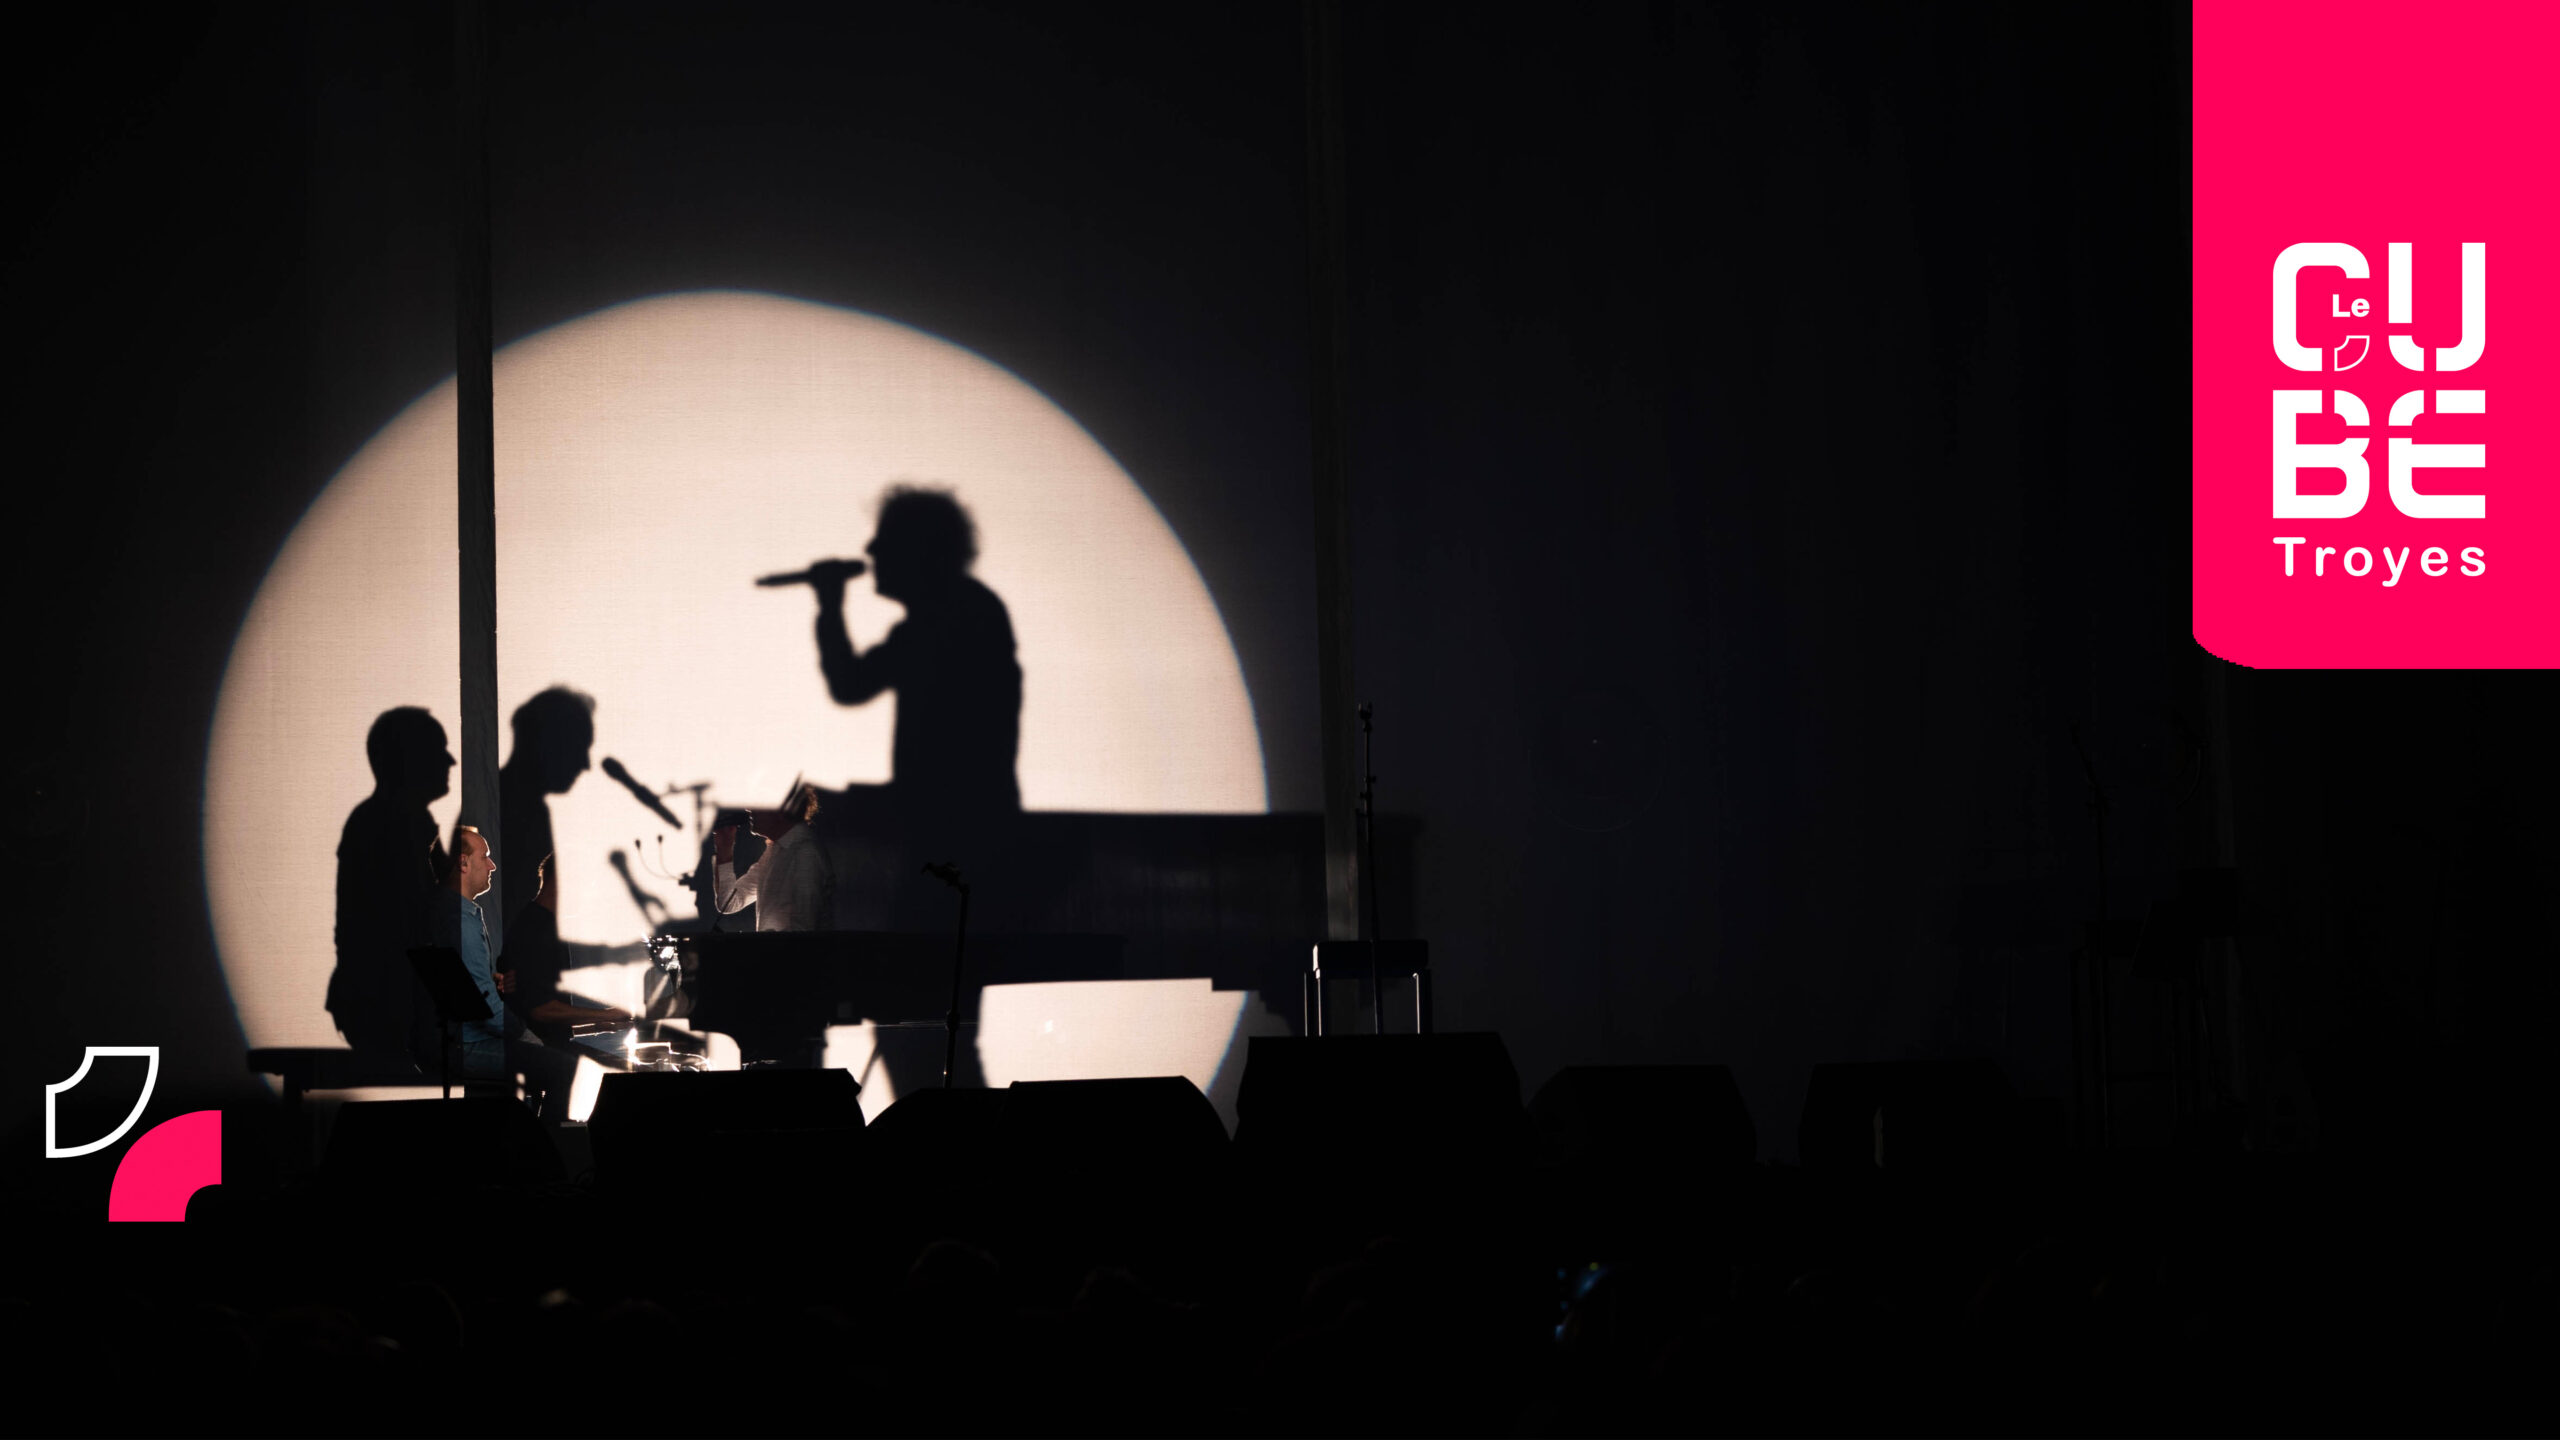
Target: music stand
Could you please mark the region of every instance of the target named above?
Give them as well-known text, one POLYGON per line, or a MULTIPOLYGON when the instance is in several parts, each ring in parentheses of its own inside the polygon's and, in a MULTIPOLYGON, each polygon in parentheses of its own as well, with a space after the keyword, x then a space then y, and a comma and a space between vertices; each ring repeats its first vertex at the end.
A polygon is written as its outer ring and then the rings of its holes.
POLYGON ((450 1063, 454 1047, 453 1033, 455 1025, 493 1019, 493 1011, 457 950, 451 947, 433 946, 412 948, 407 953, 414 972, 436 1008, 442 1036, 441 1059, 443 1099, 451 1099, 450 1063))

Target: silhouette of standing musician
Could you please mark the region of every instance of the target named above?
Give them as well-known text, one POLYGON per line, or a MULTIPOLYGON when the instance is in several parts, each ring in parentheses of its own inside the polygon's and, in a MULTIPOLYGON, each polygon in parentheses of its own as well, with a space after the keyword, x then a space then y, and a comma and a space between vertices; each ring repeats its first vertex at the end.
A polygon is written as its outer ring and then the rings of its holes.
MULTIPOLYGON (((888 807, 901 851, 892 917, 911 927, 947 925, 949 894, 917 877, 921 861, 959 861, 984 884, 1011 844, 1022 806, 1016 776, 1023 680, 1009 614, 1002 600, 969 572, 977 554, 975 527, 966 510, 946 491, 899 485, 882 497, 874 536, 864 549, 871 562, 822 561, 801 576, 818 592, 817 642, 830 696, 841 705, 862 705, 891 690, 897 696, 888 807), (904 606, 905 616, 878 645, 857 653, 842 615, 845 585, 869 569, 879 594, 904 606)), ((941 1072, 942 1037, 918 1028, 878 1031, 876 1053, 899 1095, 933 1084, 941 1072)), ((973 1042, 961 1045, 953 1080, 964 1088, 984 1085, 973 1042)))
MULTIPOLYGON (((891 690, 897 697, 891 789, 907 839, 932 851, 969 846, 975 836, 1000 829, 1021 807, 1015 774, 1023 680, 1008 611, 1000 598, 968 572, 977 555, 974 525, 964 508, 946 491, 897 485, 882 500, 874 536, 866 547, 878 594, 902 604, 907 614, 880 644, 857 654, 842 616, 845 585, 867 568, 860 562, 824 561, 806 573, 818 596, 817 643, 830 694, 841 705, 862 705, 891 690)), ((931 858, 968 858, 956 851, 931 858)))
POLYGON ((335 925, 336 964, 327 989, 327 1009, 352 1048, 381 1057, 406 1058, 416 996, 406 950, 424 942, 424 906, 444 859, 428 803, 448 793, 455 761, 442 726, 422 707, 399 707, 380 714, 366 736, 366 751, 376 789, 347 816, 337 854, 335 925))

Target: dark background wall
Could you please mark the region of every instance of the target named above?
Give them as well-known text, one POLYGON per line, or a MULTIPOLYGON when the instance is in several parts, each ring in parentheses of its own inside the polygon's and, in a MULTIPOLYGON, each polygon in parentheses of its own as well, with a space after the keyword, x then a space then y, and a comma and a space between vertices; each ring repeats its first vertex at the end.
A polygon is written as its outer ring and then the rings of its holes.
MULTIPOLYGON (((2237 859, 2259 918, 2239 949, 2243 1075, 2265 1141, 2277 1096, 2328 1144, 2441 1142, 2448 1113, 2481 1127, 2528 1072, 2551 986, 2549 685, 2542 675, 2252 675, 2203 656, 2186 623, 2185 38, 2181 12, 1915 18, 1894 7, 1824 19, 1660 4, 1511 16, 1474 6, 1354 13, 1344 35, 1358 689, 1377 703, 1383 805, 1420 827, 1413 868, 1381 877, 1440 959, 1445 1024, 1502 1030, 1532 1087, 1561 1063, 1700 1059, 1736 1064, 1770 1156, 1787 1155, 1804 1073, 1822 1060, 1990 1054, 2033 1096, 2072 1095, 2071 957, 2093 932, 2128 951, 2183 869, 2237 859)), ((233 628, 300 510, 372 430, 450 369, 446 13, 419 5, 99 18, 45 38, 49 62, 11 99, 17 186, 6 281, 21 363, 11 398, 19 670, 8 721, 11 867, 28 891, 12 942, 11 1128, 31 1154, 39 1083, 69 1075, 86 1043, 167 1046, 158 1117, 246 1090, 204 913, 197 821, 205 732, 233 628)), ((1307 427, 1303 91, 1295 7, 736 9, 508 7, 494 50, 497 301, 501 342, 623 298, 702 285, 759 287, 884 313, 988 354, 1056 398, 1138 476, 1198 561, 1238 640, 1282 809, 1317 805, 1307 427)), ((45 1180, 102 1190, 104 1173, 59 1161, 45 1180)))
POLYGON ((2172 736, 2201 676, 2182 595, 2184 38, 2175 16, 2132 17, 2102 36, 2026 18, 1927 19, 1897 8, 1822 23, 1672 6, 1608 11, 1545 32, 1401 12, 1354 31, 1354 271, 1359 287, 1361 669, 1389 721, 1389 802, 1415 804, 1431 827, 1416 885, 1462 1021, 1503 1030, 1531 1074, 1565 1063, 1721 1057, 1739 1066, 1763 1133, 1785 1152, 1810 1063, 1991 1054, 2032 1094, 2068 1091, 2069 949, 2097 904, 2096 843, 2074 728, 2119 797, 2109 900, 2133 907, 2172 865, 2203 863, 2169 794, 2172 736))

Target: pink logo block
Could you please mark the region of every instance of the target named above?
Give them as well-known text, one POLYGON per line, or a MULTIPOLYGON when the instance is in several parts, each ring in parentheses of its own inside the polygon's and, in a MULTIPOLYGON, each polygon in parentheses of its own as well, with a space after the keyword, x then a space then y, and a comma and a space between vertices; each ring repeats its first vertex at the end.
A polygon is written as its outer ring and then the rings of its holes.
POLYGON ((2560 114, 2550 103, 2549 57, 2560 52, 2560 7, 2278 3, 2194 7, 2193 458, 2193 628, 2200 645, 2237 664, 2279 668, 2545 667, 2560 663, 2560 423, 2552 401, 2560 392, 2560 194, 2547 180, 2560 114))
POLYGON ((177 1116, 158 1124, 133 1143, 119 1162, 108 1197, 109 1221, 184 1221, 189 1200, 199 1189, 221 1183, 221 1111, 208 1109, 177 1116))

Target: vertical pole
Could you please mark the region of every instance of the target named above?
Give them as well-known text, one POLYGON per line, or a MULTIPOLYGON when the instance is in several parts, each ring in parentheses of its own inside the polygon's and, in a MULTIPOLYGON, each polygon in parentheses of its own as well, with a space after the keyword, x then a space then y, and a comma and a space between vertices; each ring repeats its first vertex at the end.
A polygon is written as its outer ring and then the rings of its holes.
POLYGON ((1345 193, 1339 0, 1306 0, 1303 14, 1307 103, 1311 441, 1317 576, 1319 697, 1325 816, 1326 939, 1347 940, 1360 937, 1360 861, 1355 824, 1354 683, 1346 386, 1347 328, 1345 193))
MULTIPOLYGON (((458 547, 460 586, 461 821, 477 827, 494 850, 507 842, 500 830, 494 511, 493 321, 487 152, 488 16, 486 0, 455 0, 455 156, 453 218, 455 253, 458 547)), ((492 889, 483 899, 493 950, 502 950, 506 898, 493 876, 492 889)))

